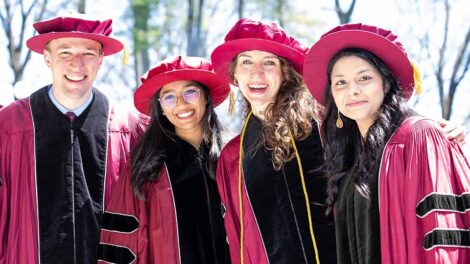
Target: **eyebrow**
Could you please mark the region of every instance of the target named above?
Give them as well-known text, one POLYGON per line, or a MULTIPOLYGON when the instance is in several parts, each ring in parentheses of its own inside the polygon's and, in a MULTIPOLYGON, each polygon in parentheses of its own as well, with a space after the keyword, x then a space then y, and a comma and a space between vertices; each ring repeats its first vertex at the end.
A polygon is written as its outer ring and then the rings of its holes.
MULTIPOLYGON (((372 71, 372 70, 367 68, 367 69, 360 70, 360 71, 355 74, 363 74, 361 73, 372 71)), ((342 74, 339 74, 331 76, 334 78, 335 77, 344 77, 344 75, 342 74)))
MULTIPOLYGON (((186 84, 182 87, 185 88, 189 87, 194 86, 198 88, 201 88, 194 82, 190 82, 186 84)), ((171 88, 173 89, 170 89, 166 91, 161 92, 161 95, 166 94, 171 92, 175 92, 175 89, 171 88)))
POLYGON ((371 69, 367 68, 365 69, 364 69, 358 72, 357 74, 361 74, 365 72, 372 71, 371 69))
POLYGON ((169 93, 174 92, 174 89, 169 89, 169 90, 161 92, 161 96, 162 95, 169 93))
MULTIPOLYGON (((275 59, 279 59, 279 57, 275 55, 269 55, 262 58, 263 59, 270 59, 274 58, 275 59)), ((239 57, 240 59, 240 57, 244 57, 253 58, 253 56, 242 54, 240 54, 239 57)))
MULTIPOLYGON (((56 50, 65 49, 69 49, 74 48, 67 44, 62 44, 56 48, 58 49, 56 50)), ((84 48, 87 50, 95 51, 99 51, 99 48, 96 48, 92 46, 88 46, 84 48)))

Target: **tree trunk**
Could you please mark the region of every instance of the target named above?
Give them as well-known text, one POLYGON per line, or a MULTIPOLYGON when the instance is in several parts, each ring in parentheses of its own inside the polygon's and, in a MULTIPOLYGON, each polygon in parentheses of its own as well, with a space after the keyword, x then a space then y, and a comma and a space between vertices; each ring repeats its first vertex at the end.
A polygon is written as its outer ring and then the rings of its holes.
POLYGON ((188 9, 187 32, 187 56, 203 56, 203 50, 204 44, 202 26, 203 10, 204 4, 204 0, 199 0, 196 4, 195 0, 188 0, 188 9), (195 10, 197 7, 197 12, 195 15, 195 10))
POLYGON ((244 0, 238 0, 238 18, 240 19, 244 17, 243 15, 244 7, 244 0))
POLYGON ((148 70, 150 65, 148 49, 149 49, 148 29, 148 23, 150 16, 150 6, 149 1, 135 0, 131 0, 131 6, 133 17, 133 22, 134 26, 133 31, 133 41, 134 45, 133 49, 134 57, 134 66, 136 89, 140 84, 140 77, 148 70))
POLYGON ((351 4, 346 12, 343 11, 340 5, 339 0, 335 0, 335 10, 337 14, 340 21, 340 24, 345 24, 350 22, 351 20, 351 16, 353 12, 355 6, 356 0, 352 0, 351 4))
POLYGON ((279 25, 282 27, 284 27, 285 21, 283 14, 284 14, 285 4, 285 0, 276 0, 275 13, 277 14, 279 25))
POLYGON ((439 96, 441 107, 441 113, 443 118, 449 120, 452 115, 452 109, 455 96, 458 87, 469 68, 470 58, 470 54, 468 51, 468 47, 470 40, 470 28, 467 28, 466 35, 461 45, 459 45, 459 49, 455 60, 453 64, 452 72, 449 81, 448 86, 446 91, 445 79, 444 74, 446 66, 452 63, 449 59, 447 54, 450 17, 451 6, 447 0, 443 2, 445 15, 444 32, 443 40, 438 52, 439 56, 438 62, 435 68, 435 75, 439 92, 439 96))
POLYGON ((2 28, 6 38, 7 47, 7 51, 9 58, 9 65, 13 73, 14 78, 13 79, 12 85, 23 79, 24 70, 30 59, 31 54, 31 50, 28 49, 24 50, 26 46, 24 42, 29 37, 25 35, 26 25, 30 26, 30 20, 37 21, 42 20, 47 6, 47 0, 41 1, 33 1, 29 6, 25 6, 24 1, 4 1, 4 5, 0 10, 0 20, 2 28), (14 17, 14 15, 20 13, 20 17, 14 17))
POLYGON ((86 12, 86 0, 78 0, 77 3, 77 9, 78 13, 83 14, 87 13, 86 12))

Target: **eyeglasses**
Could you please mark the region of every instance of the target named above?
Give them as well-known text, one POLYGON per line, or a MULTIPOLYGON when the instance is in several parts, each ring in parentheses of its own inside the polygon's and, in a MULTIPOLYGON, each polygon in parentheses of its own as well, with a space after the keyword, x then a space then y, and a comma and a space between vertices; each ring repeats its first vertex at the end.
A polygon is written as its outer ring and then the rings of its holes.
MULTIPOLYGON (((188 103, 192 103, 198 100, 200 96, 200 88, 196 87, 189 87, 181 93, 181 95, 184 101, 188 103)), ((158 99, 162 107, 168 108, 172 108, 176 105, 178 98, 177 94, 173 92, 169 92, 164 94, 158 99)))

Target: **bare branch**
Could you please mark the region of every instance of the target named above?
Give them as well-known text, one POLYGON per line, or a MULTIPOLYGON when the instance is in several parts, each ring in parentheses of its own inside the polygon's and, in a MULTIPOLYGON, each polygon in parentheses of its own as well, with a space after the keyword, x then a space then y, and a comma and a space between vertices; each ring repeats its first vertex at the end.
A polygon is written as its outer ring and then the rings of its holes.
POLYGON ((457 86, 464 77, 467 71, 468 71, 470 60, 470 54, 466 53, 468 45, 469 45, 470 37, 470 27, 467 31, 467 32, 466 36, 461 46, 459 53, 458 52, 456 63, 455 61, 451 79, 451 80, 455 80, 456 86, 457 86), (463 68, 460 74, 461 75, 457 77, 458 71, 461 67, 463 64, 463 68), (463 63, 461 62, 464 61, 463 63))
POLYGON ((352 0, 351 4, 346 12, 343 11, 340 5, 339 0, 335 0, 335 10, 337 14, 341 24, 349 23, 351 19, 352 13, 354 9, 356 2, 356 0, 352 0))

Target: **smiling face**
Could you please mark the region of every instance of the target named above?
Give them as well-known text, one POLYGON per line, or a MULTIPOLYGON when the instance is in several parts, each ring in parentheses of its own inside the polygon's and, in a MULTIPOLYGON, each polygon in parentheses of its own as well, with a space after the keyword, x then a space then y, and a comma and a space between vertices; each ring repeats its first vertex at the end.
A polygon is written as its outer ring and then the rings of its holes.
POLYGON ((176 134, 180 136, 190 134, 188 133, 199 134, 202 128, 201 122, 204 116, 206 109, 206 101, 203 89, 201 89, 194 81, 175 81, 162 87, 159 98, 160 104, 166 117, 175 127, 176 134), (169 103, 171 99, 174 103, 169 103))
POLYGON ((374 122, 377 116, 379 110, 384 100, 385 94, 383 80, 380 74, 376 68, 366 61, 356 56, 347 56, 339 59, 333 66, 331 76, 331 89, 334 101, 340 112, 348 118, 355 120, 363 136, 366 134, 369 128, 374 122))
POLYGON ((58 38, 50 41, 44 52, 44 56, 45 62, 52 71, 54 96, 61 98, 66 97, 72 99, 78 99, 88 97, 92 90, 93 83, 103 60, 103 56, 100 43, 93 40, 81 38, 58 38))
POLYGON ((234 77, 243 95, 249 102, 253 111, 256 115, 263 113, 269 104, 274 103, 282 83, 282 72, 280 58, 272 53, 256 50, 238 53, 234 73, 234 77))

